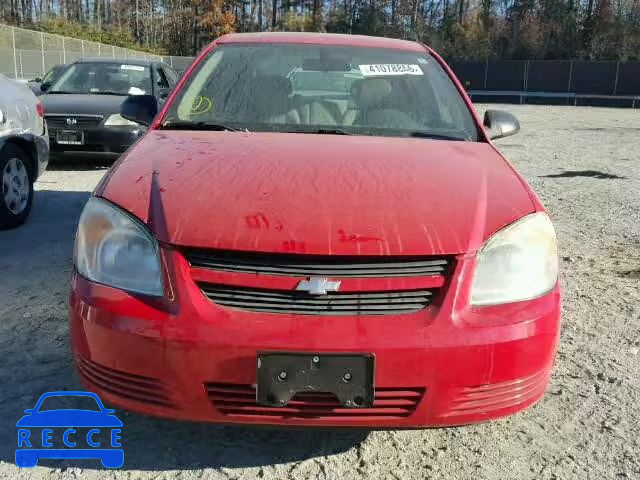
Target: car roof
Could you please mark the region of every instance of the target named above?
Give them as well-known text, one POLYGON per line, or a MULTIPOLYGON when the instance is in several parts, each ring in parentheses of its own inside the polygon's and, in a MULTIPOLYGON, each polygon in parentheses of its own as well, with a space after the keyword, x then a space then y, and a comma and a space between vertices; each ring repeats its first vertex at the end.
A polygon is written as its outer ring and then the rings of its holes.
POLYGON ((284 43, 303 44, 334 45, 383 48, 401 50, 425 52, 425 47, 418 43, 410 41, 390 38, 358 35, 336 34, 301 32, 262 32, 258 33, 237 33, 225 35, 217 40, 218 43, 284 43))

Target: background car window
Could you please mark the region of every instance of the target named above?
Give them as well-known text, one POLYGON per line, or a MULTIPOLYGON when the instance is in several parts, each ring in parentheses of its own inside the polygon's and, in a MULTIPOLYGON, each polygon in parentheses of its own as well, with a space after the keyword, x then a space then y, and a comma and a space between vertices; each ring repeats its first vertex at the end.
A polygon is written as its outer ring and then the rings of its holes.
POLYGON ((170 87, 172 87, 177 83, 178 79, 179 78, 177 73, 170 68, 162 67, 162 69, 166 75, 167 78, 169 82, 170 87))
POLYGON ((52 86, 48 93, 101 94, 130 95, 139 95, 151 92, 151 79, 149 67, 145 66, 120 63, 87 63, 73 64, 52 86))
POLYGON ((170 88, 170 84, 168 79, 167 78, 163 69, 159 67, 156 71, 157 73, 157 85, 159 88, 168 89, 170 88))
POLYGON ((301 69, 294 69, 289 75, 294 93, 315 90, 342 93, 349 93, 352 84, 363 77, 358 69, 351 72, 321 72, 305 71, 301 69))
POLYGON ((95 399, 90 396, 83 396, 62 395, 58 396, 51 396, 44 399, 38 410, 40 412, 64 409, 77 409, 95 411, 101 411, 95 399))
POLYGON ((53 67, 46 73, 46 74, 42 80, 43 85, 44 84, 52 84, 55 80, 60 74, 62 70, 64 70, 65 66, 63 65, 58 65, 53 67))
POLYGON ((434 58, 425 53, 375 48, 307 45, 229 44, 217 48, 197 66, 188 83, 172 104, 166 119, 217 123, 250 130, 283 131, 314 130, 328 128, 339 129, 352 134, 399 136, 427 136, 478 141, 478 133, 471 113, 449 77, 434 58))

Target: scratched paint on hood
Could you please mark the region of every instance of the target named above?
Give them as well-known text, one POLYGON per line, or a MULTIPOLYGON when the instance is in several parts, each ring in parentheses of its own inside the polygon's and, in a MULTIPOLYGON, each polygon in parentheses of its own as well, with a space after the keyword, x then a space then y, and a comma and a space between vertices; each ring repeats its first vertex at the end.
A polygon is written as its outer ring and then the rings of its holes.
MULTIPOLYGON (((490 145, 483 143, 383 137, 311 135, 280 133, 152 131, 132 149, 111 174, 101 194, 148 223, 152 175, 163 205, 163 229, 154 231, 161 241, 176 245, 257 251, 321 254, 418 255, 463 253, 477 250, 492 233, 535 209, 526 188, 511 168, 490 145)), ((155 218, 152 227, 159 224, 155 218)))

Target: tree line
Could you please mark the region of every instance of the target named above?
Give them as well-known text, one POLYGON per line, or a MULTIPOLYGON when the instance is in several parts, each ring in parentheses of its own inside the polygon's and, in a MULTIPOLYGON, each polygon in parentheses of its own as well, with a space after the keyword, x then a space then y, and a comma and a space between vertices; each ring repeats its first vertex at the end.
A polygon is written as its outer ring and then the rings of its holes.
POLYGON ((0 18, 4 23, 121 46, 175 55, 193 55, 209 42, 222 34, 233 32, 278 31, 310 31, 374 35, 416 40, 429 44, 450 60, 501 59, 539 59, 640 60, 640 0, 0 0, 0 18))

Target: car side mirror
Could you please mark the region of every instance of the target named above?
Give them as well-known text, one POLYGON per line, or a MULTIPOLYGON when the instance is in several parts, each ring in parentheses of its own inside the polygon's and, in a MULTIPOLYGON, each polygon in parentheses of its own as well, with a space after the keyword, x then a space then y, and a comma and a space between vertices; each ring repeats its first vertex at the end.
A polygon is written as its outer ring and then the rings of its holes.
POLYGON ((35 409, 26 409, 25 408, 24 413, 28 414, 32 414, 34 410, 35 409))
POLYGON ((126 119, 143 125, 150 126, 158 112, 158 108, 157 99, 151 95, 131 95, 125 99, 121 106, 121 116, 126 119))
POLYGON ((508 112, 499 110, 492 110, 490 109, 485 112, 483 124, 488 131, 491 139, 496 139, 516 134, 520 129, 520 125, 515 116, 508 112))
POLYGON ((38 82, 36 83, 42 82, 42 78, 40 77, 36 77, 33 81, 34 82, 38 82))

